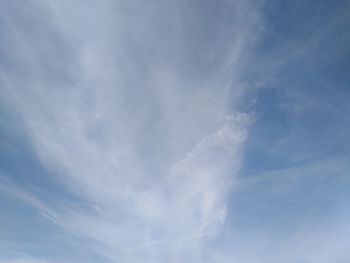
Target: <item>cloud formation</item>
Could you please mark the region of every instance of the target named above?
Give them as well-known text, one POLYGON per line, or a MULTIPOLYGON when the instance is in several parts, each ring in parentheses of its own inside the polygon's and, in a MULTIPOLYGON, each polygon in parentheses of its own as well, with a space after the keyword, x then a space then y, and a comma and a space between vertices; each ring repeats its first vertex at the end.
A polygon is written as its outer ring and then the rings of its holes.
POLYGON ((26 0, 0 1, 0 262, 11 263, 180 262, 202 263, 211 262, 263 263, 280 262, 348 262, 349 224, 349 113, 349 53, 349 5, 343 1, 266 1, 152 0, 143 2, 131 0, 64 0, 58 1, 26 0))
MULTIPOLYGON (((74 195, 81 205, 50 208, 57 218, 55 222, 74 235, 90 240, 91 249, 113 261, 134 262, 202 262, 207 240, 218 234, 225 220, 228 191, 241 165, 241 153, 251 119, 248 115, 237 111, 236 102, 245 88, 239 74, 244 67, 249 49, 254 43, 259 17, 256 8, 246 1, 214 3, 207 1, 150 1, 143 3, 131 1, 33 1, 2 3, 2 29, 6 45, 6 58, 2 65, 0 79, 2 87, 2 101, 20 118, 22 127, 30 139, 38 157, 50 173, 74 195)), ((42 210, 47 208, 42 201, 20 194, 19 198, 42 210)))

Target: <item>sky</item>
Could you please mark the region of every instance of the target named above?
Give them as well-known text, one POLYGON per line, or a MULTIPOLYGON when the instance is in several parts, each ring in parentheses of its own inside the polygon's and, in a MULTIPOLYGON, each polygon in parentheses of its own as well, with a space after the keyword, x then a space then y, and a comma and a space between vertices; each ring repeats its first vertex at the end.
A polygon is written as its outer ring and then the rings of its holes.
POLYGON ((350 259, 350 33, 350 2, 345 0, 328 1, 224 0, 155 0, 145 1, 123 0, 27 0, 0 0, 0 263, 137 263, 141 262, 198 263, 218 262, 223 263, 347 263, 350 259))

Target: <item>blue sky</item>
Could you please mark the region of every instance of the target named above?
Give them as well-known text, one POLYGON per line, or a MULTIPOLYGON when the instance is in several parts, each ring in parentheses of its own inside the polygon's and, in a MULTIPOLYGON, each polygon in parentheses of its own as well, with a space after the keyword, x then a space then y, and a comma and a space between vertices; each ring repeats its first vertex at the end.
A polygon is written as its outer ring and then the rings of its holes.
POLYGON ((350 132, 350 34, 350 6, 348 1, 183 1, 154 0, 148 1, 85 1, 77 0, 47 1, 39 0, 19 1, 0 1, 0 261, 5 263, 172 262, 232 262, 243 263, 348 262, 350 258, 348 247, 350 240, 350 132))

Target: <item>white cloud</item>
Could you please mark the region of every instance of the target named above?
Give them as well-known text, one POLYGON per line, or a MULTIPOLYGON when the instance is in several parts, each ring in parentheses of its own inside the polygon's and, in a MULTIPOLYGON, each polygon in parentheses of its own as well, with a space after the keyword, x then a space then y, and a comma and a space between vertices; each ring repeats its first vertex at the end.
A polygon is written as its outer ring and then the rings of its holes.
MULTIPOLYGON (((236 103, 244 85, 240 80, 240 72, 243 68, 250 45, 256 32, 257 12, 254 7, 239 1, 207 14, 207 8, 216 7, 208 3, 198 3, 154 1, 141 3, 118 1, 91 2, 79 1, 65 1, 57 2, 31 1, 25 4, 10 4, 9 13, 20 6, 18 19, 8 16, 4 18, 13 27, 5 28, 10 32, 8 53, 14 68, 3 66, 0 77, 3 99, 20 117, 41 161, 58 175, 59 179, 92 209, 79 209, 67 207, 65 212, 55 212, 55 217, 61 218, 58 223, 74 234, 91 239, 94 249, 114 260, 122 258, 126 262, 164 262, 200 262, 207 239, 219 232, 225 219, 227 196, 231 184, 241 165, 241 152, 250 120, 249 116, 235 111, 236 103), (39 11, 35 16, 30 13, 31 7, 39 11)), ((39 209, 51 211, 41 201, 22 194, 15 194, 39 209)))

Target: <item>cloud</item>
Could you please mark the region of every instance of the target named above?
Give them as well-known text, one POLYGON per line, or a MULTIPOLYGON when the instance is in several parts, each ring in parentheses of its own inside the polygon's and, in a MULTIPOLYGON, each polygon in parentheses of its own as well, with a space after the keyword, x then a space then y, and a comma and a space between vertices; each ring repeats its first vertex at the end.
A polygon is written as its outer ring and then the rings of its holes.
POLYGON ((343 114, 348 108, 348 98, 342 71, 335 77, 327 77, 346 58, 347 6, 318 3, 309 10, 293 1, 291 9, 303 12, 290 12, 289 6, 266 1, 262 15, 260 1, 176 1, 154 0, 141 2, 118 0, 95 1, 69 0, 55 1, 33 0, 25 1, 0 2, 0 101, 7 114, 15 119, 22 141, 28 140, 36 155, 26 157, 39 160, 44 167, 38 179, 56 182, 60 190, 51 195, 52 184, 41 184, 49 188, 39 194, 13 174, 0 177, 0 191, 36 209, 50 221, 51 235, 58 239, 58 243, 42 244, 46 252, 39 258, 11 255, 38 255, 24 240, 1 241, 10 257, 0 261, 10 263, 75 262, 243 262, 247 263, 284 262, 346 262, 349 231, 347 163, 347 119, 343 114), (248 138, 253 116, 239 111, 256 105, 257 119, 248 138), (243 164, 242 152, 247 140, 249 153, 246 157, 244 175, 237 176, 243 164), (265 38, 255 47, 260 32, 265 38))
POLYGON ((64 210, 48 206, 42 201, 11 188, 11 194, 56 218, 60 218, 58 224, 70 232, 89 240, 93 249, 114 261, 122 259, 126 262, 152 261, 159 262, 167 261, 200 262, 207 240, 219 233, 226 216, 227 194, 242 163, 241 154, 251 117, 236 110, 236 104, 244 88, 240 76, 256 34, 259 17, 256 8, 251 4, 241 1, 219 5, 210 2, 156 1, 141 3, 118 1, 92 2, 74 1, 30 1, 25 3, 13 2, 2 5, 5 11, 1 30, 6 42, 6 60, 1 66, 2 102, 22 119, 22 128, 30 139, 39 159, 56 178, 85 205, 79 207, 66 205, 64 210))
POLYGON ((32 207, 40 211, 42 214, 44 216, 53 222, 57 224, 59 224, 59 219, 55 212, 49 208, 47 204, 32 194, 14 184, 14 183, 8 180, 3 176, 1 177, 0 178, 0 188, 1 192, 11 196, 18 200, 26 203, 32 207))

